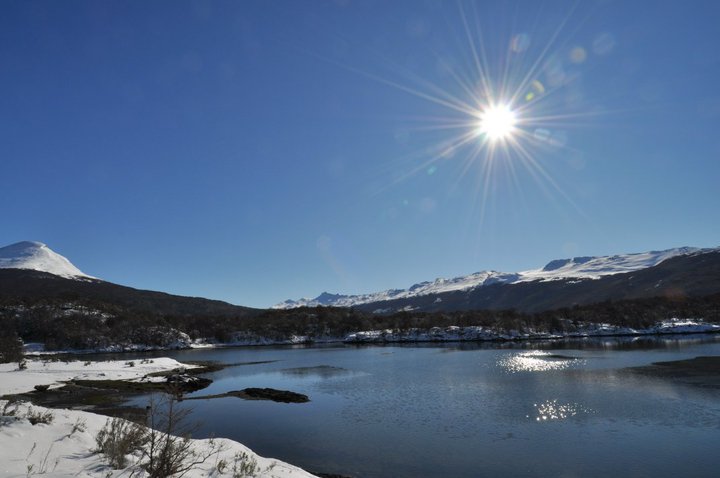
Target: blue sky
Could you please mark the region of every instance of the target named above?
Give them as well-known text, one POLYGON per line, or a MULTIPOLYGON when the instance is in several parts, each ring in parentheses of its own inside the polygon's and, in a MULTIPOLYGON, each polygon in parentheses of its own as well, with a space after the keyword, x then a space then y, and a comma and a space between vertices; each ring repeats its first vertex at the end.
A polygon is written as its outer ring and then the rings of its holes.
POLYGON ((86 273, 129 286, 215 298, 256 307, 323 292, 360 293, 408 286, 417 281, 461 275, 484 269, 514 271, 539 267, 553 258, 641 251, 684 246, 720 246, 720 139, 720 34, 716 2, 622 1, 543 2, 289 1, 227 2, 3 2, 0 18, 0 166, 2 171, 0 245, 38 239, 67 257, 86 273), (512 93, 517 86, 518 135, 489 159, 482 135, 460 148, 443 150, 456 136, 472 131, 473 117, 433 100, 450 97, 478 109, 476 87, 483 76, 512 93), (522 158, 513 141, 517 140, 530 157, 522 158), (477 69, 473 48, 482 62, 477 69))

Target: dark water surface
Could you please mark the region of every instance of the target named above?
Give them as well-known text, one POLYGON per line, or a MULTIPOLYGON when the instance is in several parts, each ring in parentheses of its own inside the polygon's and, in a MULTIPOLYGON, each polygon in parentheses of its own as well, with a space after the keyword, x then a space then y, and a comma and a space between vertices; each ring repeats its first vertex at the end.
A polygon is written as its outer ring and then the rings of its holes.
POLYGON ((357 477, 420 477, 543 476, 570 477, 633 476, 641 477, 720 476, 720 390, 682 384, 620 370, 651 363, 720 354, 720 335, 633 340, 576 341, 503 345, 453 344, 406 346, 251 347, 162 353, 180 360, 215 360, 228 363, 274 360, 270 363, 231 367, 208 376, 215 382, 195 395, 214 394, 251 387, 270 387, 308 394, 311 403, 289 404, 228 398, 183 402, 194 409, 193 417, 202 422, 200 435, 234 438, 264 456, 275 457, 313 471, 357 477))

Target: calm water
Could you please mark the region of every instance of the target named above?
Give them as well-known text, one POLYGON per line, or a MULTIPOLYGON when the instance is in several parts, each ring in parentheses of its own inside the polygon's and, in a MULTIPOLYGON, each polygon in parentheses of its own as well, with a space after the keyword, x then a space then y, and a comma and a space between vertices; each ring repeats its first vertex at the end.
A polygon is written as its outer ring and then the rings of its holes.
POLYGON ((244 443, 262 455, 275 457, 313 471, 357 477, 602 476, 645 476, 649 477, 716 476, 720 467, 720 390, 706 389, 620 372, 621 368, 706 355, 720 355, 720 337, 709 336, 649 341, 575 342, 505 346, 452 344, 425 346, 278 348, 259 347, 173 352, 177 360, 216 360, 227 363, 274 360, 270 363, 231 367, 210 376, 215 382, 196 396, 252 387, 271 387, 309 394, 310 404, 286 404, 228 398, 187 402, 194 410, 194 417, 202 422, 201 434, 228 437, 244 443))

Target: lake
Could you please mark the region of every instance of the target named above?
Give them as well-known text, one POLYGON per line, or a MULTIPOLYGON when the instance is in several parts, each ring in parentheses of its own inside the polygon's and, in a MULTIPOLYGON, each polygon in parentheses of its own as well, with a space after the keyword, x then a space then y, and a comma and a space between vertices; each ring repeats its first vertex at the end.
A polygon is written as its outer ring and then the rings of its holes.
POLYGON ((206 395, 252 387, 270 387, 308 394, 310 403, 290 404, 227 398, 183 402, 201 424, 196 437, 214 435, 238 440, 262 455, 278 458, 312 471, 364 478, 415 477, 547 476, 570 477, 630 476, 645 477, 716 476, 720 465, 720 391, 631 373, 621 369, 663 361, 686 359, 704 355, 720 355, 720 335, 664 338, 612 339, 502 344, 448 344, 384 346, 253 347, 162 352, 179 360, 214 360, 226 363, 272 361, 268 363, 234 366, 210 375, 213 385, 192 395, 206 395))

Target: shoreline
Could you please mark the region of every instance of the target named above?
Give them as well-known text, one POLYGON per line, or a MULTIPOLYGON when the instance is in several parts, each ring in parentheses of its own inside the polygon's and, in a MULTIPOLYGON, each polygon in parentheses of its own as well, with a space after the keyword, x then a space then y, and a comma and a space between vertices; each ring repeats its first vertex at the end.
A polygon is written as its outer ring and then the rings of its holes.
MULTIPOLYGON (((105 477, 124 476, 139 469, 138 461, 123 469, 113 469, 105 463, 103 455, 96 452, 95 437, 113 415, 126 418, 131 407, 117 407, 116 411, 124 413, 106 414, 115 405, 134 395, 163 390, 169 385, 178 386, 177 377, 192 377, 229 366, 247 364, 190 364, 163 357, 138 362, 117 360, 111 361, 44 361, 38 358, 27 361, 24 370, 16 364, 0 364, 0 460, 13 476, 24 476, 30 473, 61 473, 68 476, 105 477), (40 406, 34 398, 56 394, 63 398, 52 407, 40 406), (77 403, 83 388, 88 392, 88 403, 77 403), (34 416, 43 416, 45 421, 34 422, 34 416), (97 403, 104 403, 105 407, 97 407, 97 403)), ((241 456, 245 465, 257 467, 257 476, 311 478, 316 476, 297 467, 275 459, 261 457, 240 443, 229 439, 220 438, 215 440, 191 439, 192 447, 203 453, 213 449, 214 460, 201 463, 187 477, 219 476, 233 476, 233 469, 221 471, 217 464, 221 462, 237 464, 237 457, 241 456), (217 442, 222 445, 216 451, 217 442)), ((212 382, 207 379, 199 383, 182 379, 179 385, 193 391, 204 388, 212 382)), ((147 414, 146 409, 139 410, 141 419, 147 414)))
POLYGON ((214 349, 242 347, 285 346, 305 346, 338 344, 351 345, 375 345, 425 343, 492 343, 579 340, 608 338, 661 337, 706 334, 710 335, 720 333, 720 325, 692 319, 672 319, 646 329, 636 329, 606 324, 594 324, 573 332, 526 332, 514 331, 500 332, 494 329, 480 326, 470 326, 466 327, 450 326, 442 328, 394 330, 390 329, 360 331, 348 334, 344 337, 323 337, 293 336, 287 339, 272 339, 256 336, 246 336, 244 339, 221 343, 209 342, 194 342, 182 347, 178 344, 164 348, 155 346, 131 345, 121 345, 97 349, 72 349, 52 351, 44 351, 41 344, 31 343, 26 345, 26 356, 31 357, 56 356, 78 356, 96 354, 159 352, 174 350, 214 349))

